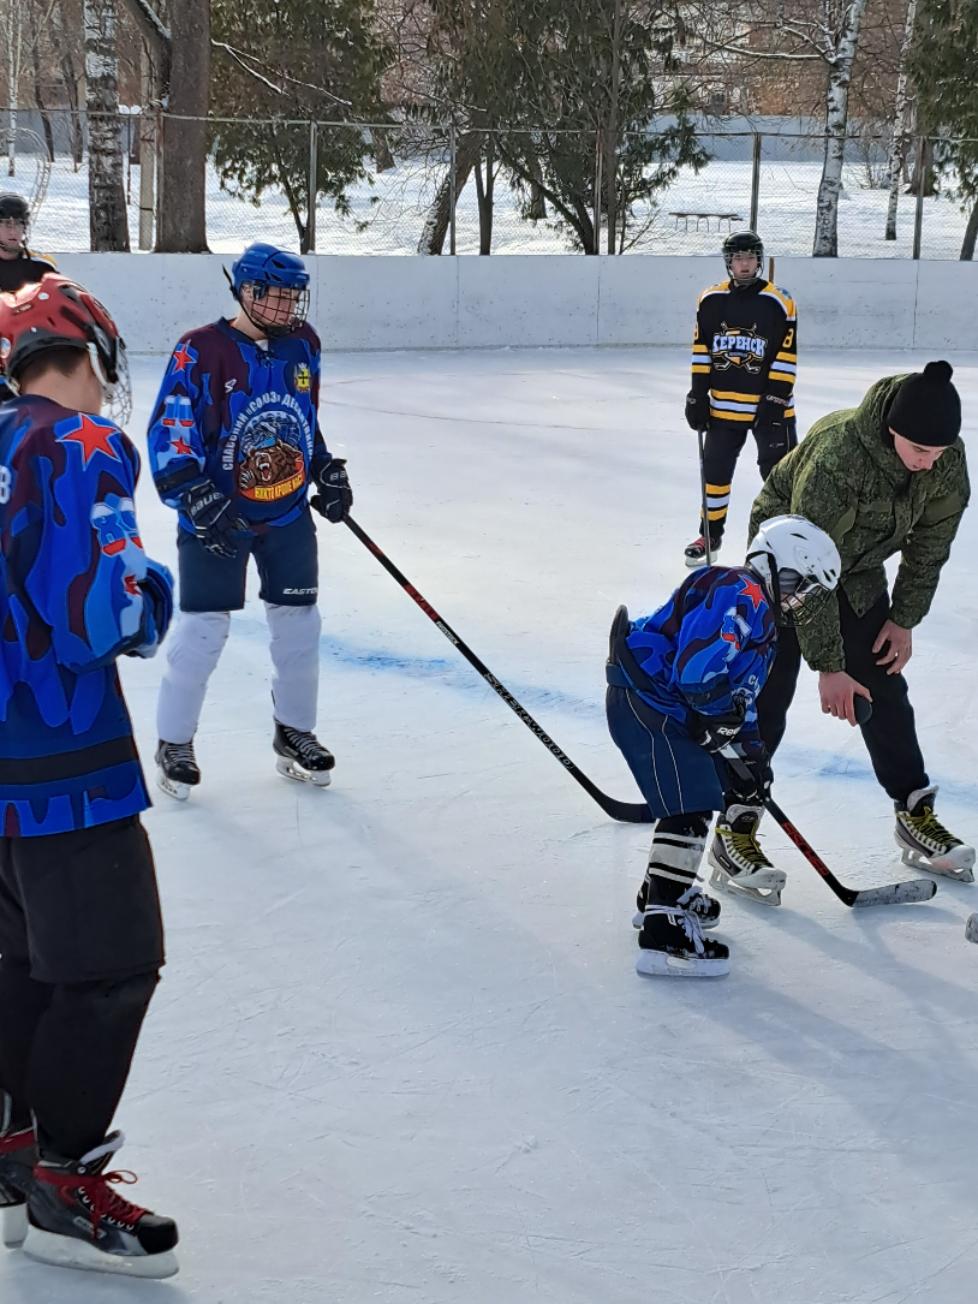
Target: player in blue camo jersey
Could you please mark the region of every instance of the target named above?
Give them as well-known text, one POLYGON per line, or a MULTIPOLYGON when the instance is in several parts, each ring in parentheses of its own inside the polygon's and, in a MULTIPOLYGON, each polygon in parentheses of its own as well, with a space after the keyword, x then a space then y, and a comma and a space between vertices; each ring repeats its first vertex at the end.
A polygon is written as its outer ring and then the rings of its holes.
POLYGON ((243 608, 249 556, 256 561, 271 639, 274 749, 280 774, 326 786, 335 760, 315 736, 319 667, 318 554, 310 506, 332 522, 342 521, 353 503, 344 460, 330 456, 318 423, 321 342, 307 321, 309 276, 301 259, 267 244, 253 244, 234 262, 229 280, 238 306, 237 315, 188 332, 179 340, 167 367, 149 428, 149 451, 156 487, 163 501, 178 511, 179 601, 181 616, 167 650, 167 664, 158 704, 158 779, 163 790, 182 800, 201 779, 193 744, 208 682, 228 636, 231 612, 243 608))
MULTIPOLYGON (((719 921, 719 903, 698 889, 697 880, 713 811, 725 809, 724 792, 742 789, 743 800, 762 801, 772 782, 769 760, 758 731, 756 702, 773 662, 778 625, 798 624, 811 617, 822 597, 836 587, 841 567, 838 550, 828 535, 801 516, 777 516, 762 523, 748 550, 744 567, 701 567, 653 614, 631 622, 621 606, 612 627, 607 672, 607 712, 610 730, 657 820, 645 877, 638 895, 639 955, 635 967, 640 974, 709 977, 728 973, 729 949, 701 932, 719 921), (732 746, 740 757, 750 777, 739 782, 717 756, 732 746)), ((750 883, 754 894, 781 893, 785 875, 770 868, 750 883)), ((732 864, 723 873, 734 879, 739 870, 732 864)))
POLYGON ((121 415, 129 396, 124 346, 110 315, 87 291, 64 277, 49 275, 13 294, 0 294, 0 355, 15 396, 0 408, 0 1190, 5 1242, 49 1263, 161 1277, 175 1272, 176 1224, 124 1200, 112 1190, 120 1175, 105 1170, 123 1135, 108 1131, 128 1075, 137 1038, 163 962, 163 934, 152 854, 138 815, 150 804, 116 667, 120 655, 152 656, 164 636, 172 610, 172 579, 143 549, 133 505, 139 456, 117 421, 99 415, 105 405, 121 415))

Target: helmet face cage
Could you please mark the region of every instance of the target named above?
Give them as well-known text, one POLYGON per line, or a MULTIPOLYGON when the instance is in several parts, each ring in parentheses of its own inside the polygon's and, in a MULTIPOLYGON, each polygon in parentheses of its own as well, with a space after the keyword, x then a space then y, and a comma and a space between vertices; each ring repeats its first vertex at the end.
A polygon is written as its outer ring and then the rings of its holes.
POLYGON ((287 286, 264 282, 252 281, 242 283, 241 289, 250 291, 250 303, 243 298, 239 299, 245 314, 256 328, 272 337, 286 336, 299 329, 307 319, 310 303, 310 293, 308 287, 287 286))
POLYGON ((757 258, 757 267, 751 281, 760 278, 764 252, 763 243, 758 235, 753 232, 741 232, 727 237, 723 244, 722 252, 728 275, 731 279, 735 279, 732 267, 733 258, 738 254, 755 254, 757 258))
POLYGON ((805 577, 794 569, 782 568, 775 573, 773 583, 778 623, 785 626, 796 627, 810 622, 824 604, 829 591, 813 576, 805 577))

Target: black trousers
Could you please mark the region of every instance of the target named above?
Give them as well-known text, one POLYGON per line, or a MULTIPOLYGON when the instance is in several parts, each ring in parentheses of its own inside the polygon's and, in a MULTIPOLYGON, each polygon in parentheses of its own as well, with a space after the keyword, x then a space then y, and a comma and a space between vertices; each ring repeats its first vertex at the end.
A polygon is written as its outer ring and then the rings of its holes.
MULTIPOLYGON (((860 726, 877 780, 893 801, 903 803, 912 791, 929 785, 916 733, 914 713, 909 700, 907 683, 902 675, 887 675, 884 667, 877 666, 872 646, 889 612, 889 599, 885 594, 864 616, 857 616, 840 589, 839 603, 846 672, 868 689, 873 699, 873 715, 867 724, 860 726)), ((801 659, 797 636, 793 629, 780 629, 773 667, 758 699, 758 721, 762 739, 772 756, 781 742, 786 726, 786 716, 794 695, 801 659)))
POLYGON ((14 1127, 28 1126, 33 1112, 41 1147, 66 1158, 79 1158, 105 1138, 125 1086, 142 1022, 163 964, 163 933, 152 853, 140 819, 133 817, 83 830, 33 838, 0 838, 0 1084, 12 1098, 14 1127))
MULTIPOLYGON (((733 476, 739 456, 745 444, 750 427, 739 423, 713 422, 708 427, 704 442, 704 470, 712 538, 717 541, 722 537, 726 521, 733 476)), ((790 422, 775 427, 767 426, 753 432, 757 449, 757 463, 762 479, 766 480, 772 469, 797 443, 796 426, 793 418, 790 422)))

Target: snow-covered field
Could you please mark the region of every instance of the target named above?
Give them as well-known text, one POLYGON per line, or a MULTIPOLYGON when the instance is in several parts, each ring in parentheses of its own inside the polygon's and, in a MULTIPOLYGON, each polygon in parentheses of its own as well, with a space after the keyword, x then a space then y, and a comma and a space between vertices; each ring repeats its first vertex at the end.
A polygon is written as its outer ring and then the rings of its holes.
MULTIPOLYGON (((435 164, 403 162, 350 191, 351 215, 341 218, 329 204, 321 203, 317 216, 317 251, 331 254, 415 254, 429 205, 443 170, 435 164)), ((745 227, 750 213, 751 163, 715 160, 696 176, 688 169, 662 197, 652 226, 634 247, 634 252, 669 254, 715 254, 728 228, 716 220, 700 223, 673 216, 673 211, 731 212, 739 215, 732 228, 745 227)), ((812 247, 816 199, 821 171, 820 163, 787 160, 762 163, 758 225, 772 255, 809 255, 812 247)), ((887 192, 865 188, 865 167, 848 164, 839 217, 839 244, 841 256, 910 257, 912 249, 915 199, 901 195, 897 241, 883 240, 887 192)), ((209 245, 214 252, 234 252, 256 238, 298 249, 296 228, 282 195, 269 191, 258 208, 224 194, 212 169, 208 177, 207 221, 209 245)), ((35 222, 34 240, 39 248, 89 249, 87 172, 74 172, 64 155, 54 163, 48 195, 35 222)), ((563 253, 571 249, 568 239, 548 222, 531 223, 520 220, 509 185, 501 177, 496 186, 493 253, 563 253)), ((967 217, 953 200, 941 196, 924 200, 923 257, 957 259, 967 217)), ((478 220, 474 182, 461 195, 457 211, 457 252, 478 253, 478 220)), ((131 169, 129 217, 133 248, 138 246, 139 168, 131 169)), ((27 193, 32 183, 34 159, 23 155, 17 184, 27 193)), ((644 220, 641 212, 635 214, 636 228, 644 220)))
MULTIPOLYGON (((630 918, 650 831, 608 820, 345 528, 324 525, 321 735, 338 755, 334 786, 321 793, 278 779, 273 768, 266 640, 260 605, 252 596, 216 673, 197 743, 205 782, 185 807, 161 797, 149 816, 168 924, 169 958, 118 1121, 130 1138, 118 1162, 142 1175, 131 1195, 180 1219, 182 1274, 165 1286, 70 1274, 0 1251, 2 1304, 865 1304, 967 1304, 978 1276, 975 1091, 978 1074, 978 951, 963 935, 978 889, 944 881, 931 904, 847 912, 774 827, 765 848, 790 874, 780 910, 726 900, 720 933, 732 946, 732 974, 714 983, 637 978, 630 918)), ((682 419, 686 350, 336 354, 329 361, 322 416, 334 450, 348 457, 357 519, 583 769, 608 792, 632 800, 634 787, 606 732, 602 707, 607 630, 617 603, 650 610, 685 576, 681 552, 697 521, 696 444, 682 419)), ((812 675, 804 673, 778 764, 777 798, 843 879, 860 886, 907 878, 892 842, 892 814, 870 771, 858 733, 819 714, 812 675)), ((942 817, 966 839, 978 838, 978 703, 974 667, 978 514, 969 512, 907 672, 942 817)), ((925 357, 858 353, 804 357, 798 406, 802 425, 855 400, 878 375, 923 364, 925 357)), ((144 757, 153 751, 158 664, 126 661, 124 675, 144 757)), ((173 563, 173 522, 144 475, 138 506, 147 549, 173 563)), ((736 558, 758 477, 745 452, 736 481, 727 559, 736 558)), ((978 357, 957 358, 969 446, 974 447, 978 357)), ((139 443, 162 364, 137 358, 139 443)))

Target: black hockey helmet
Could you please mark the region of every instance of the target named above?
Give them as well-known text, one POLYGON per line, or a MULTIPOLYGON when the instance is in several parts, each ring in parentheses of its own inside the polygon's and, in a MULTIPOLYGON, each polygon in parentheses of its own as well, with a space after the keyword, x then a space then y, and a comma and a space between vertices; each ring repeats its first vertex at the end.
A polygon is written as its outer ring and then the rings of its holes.
POLYGON ((760 277, 764 254, 764 248, 763 243, 759 235, 752 231, 744 231, 730 234, 723 242, 722 251, 726 268, 729 276, 733 276, 731 265, 733 256, 739 253, 756 254, 758 261, 758 267, 756 276, 760 277))
POLYGON ((27 201, 20 195, 13 192, 2 192, 0 196, 0 220, 5 219, 19 221, 28 226, 30 219, 30 210, 27 201))

